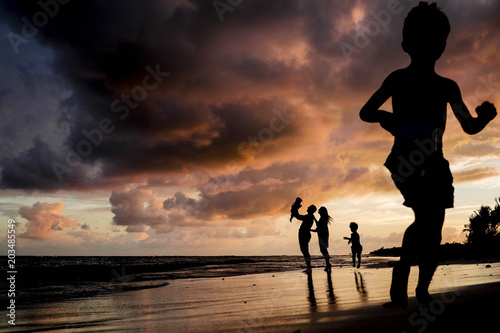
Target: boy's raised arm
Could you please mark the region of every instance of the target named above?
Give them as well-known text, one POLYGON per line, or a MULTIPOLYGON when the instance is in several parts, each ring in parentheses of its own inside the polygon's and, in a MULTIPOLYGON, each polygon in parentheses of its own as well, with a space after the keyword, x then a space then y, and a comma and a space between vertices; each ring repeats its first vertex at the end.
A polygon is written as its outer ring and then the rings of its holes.
POLYGON ((473 117, 464 103, 461 94, 460 90, 457 84, 453 82, 451 93, 450 104, 454 113, 462 128, 466 133, 471 135, 479 133, 488 123, 496 117, 497 113, 495 106, 491 103, 486 101, 476 108, 477 117, 473 117))

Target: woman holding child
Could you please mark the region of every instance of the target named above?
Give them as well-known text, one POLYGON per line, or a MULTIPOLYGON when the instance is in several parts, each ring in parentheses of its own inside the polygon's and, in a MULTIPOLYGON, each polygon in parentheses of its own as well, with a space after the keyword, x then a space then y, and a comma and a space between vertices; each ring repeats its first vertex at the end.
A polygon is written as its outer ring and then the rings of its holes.
POLYGON ((307 215, 302 215, 298 213, 298 209, 292 213, 295 218, 302 221, 299 231, 298 236, 300 249, 304 257, 306 264, 306 268, 305 273, 311 273, 311 258, 309 252, 309 242, 311 238, 311 228, 314 223, 316 219, 314 215, 317 209, 315 205, 310 205, 307 209, 307 215))
POLYGON ((299 204, 294 204, 291 210, 292 216, 302 221, 299 231, 298 236, 300 249, 304 257, 306 264, 306 270, 303 272, 311 273, 311 259, 309 251, 309 242, 311 238, 311 231, 314 231, 318 233, 318 238, 320 250, 324 257, 326 262, 326 266, 325 271, 331 271, 331 265, 329 261, 328 245, 329 239, 329 235, 328 224, 330 224, 332 219, 328 214, 327 208, 323 207, 319 209, 320 218, 319 222, 315 217, 314 214, 317 210, 315 205, 310 205, 307 209, 307 215, 302 215, 297 212, 300 205, 301 198, 296 199, 300 199, 299 204), (317 229, 315 230, 310 230, 316 221, 317 229))

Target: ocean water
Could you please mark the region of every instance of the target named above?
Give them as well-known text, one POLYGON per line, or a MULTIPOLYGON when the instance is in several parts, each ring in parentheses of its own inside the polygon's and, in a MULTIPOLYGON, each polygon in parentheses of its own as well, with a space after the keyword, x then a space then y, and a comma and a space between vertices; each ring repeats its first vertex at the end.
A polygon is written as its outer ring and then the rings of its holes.
MULTIPOLYGON (((367 269, 368 265, 363 265, 360 270, 347 265, 340 268, 340 263, 350 258, 337 258, 335 266, 330 274, 324 272, 321 261, 315 259, 313 273, 309 275, 296 271, 208 278, 182 278, 156 281, 155 283, 169 283, 166 287, 153 288, 139 287, 142 282, 132 279, 122 282, 124 286, 132 287, 137 282, 137 290, 131 290, 111 285, 93 297, 66 298, 43 303, 26 303, 16 302, 16 325, 12 326, 5 320, 0 323, 0 332, 200 332, 266 332, 323 331, 396 332, 413 331, 424 326, 408 326, 422 321, 408 321, 418 313, 418 319, 424 318, 414 297, 418 274, 418 267, 411 268, 409 283, 410 304, 407 310, 383 311, 380 305, 389 299, 392 268, 381 265, 371 265, 379 269, 367 269), (345 320, 351 323, 342 329, 345 320), (363 329, 355 330, 360 323, 363 329)), ((451 307, 469 303, 471 294, 464 291, 463 286, 474 286, 473 290, 481 291, 474 297, 492 301, 482 307, 489 311, 477 310, 469 321, 481 318, 479 322, 485 323, 498 312, 498 282, 500 278, 500 263, 493 262, 488 264, 456 264, 439 266, 429 290, 440 301, 432 312, 432 319, 446 307, 445 317, 451 307)), ((242 261, 238 265, 232 257, 214 258, 219 264, 213 264, 213 258, 195 258, 201 264, 210 262, 210 267, 200 266, 224 276, 225 269, 217 269, 229 262, 233 266, 251 266, 249 259, 257 266, 266 266, 265 262, 281 259, 282 263, 295 262, 301 268, 300 258, 264 257, 241 257, 242 261)), ((67 289, 70 284, 61 281, 51 283, 67 289)), ((99 285, 120 283, 116 281, 93 282, 99 285)), ((177 263, 189 260, 192 265, 193 258, 177 258, 177 263)), ((442 332, 463 332, 459 329, 448 330, 443 326, 442 332)), ((124 257, 110 263, 127 262, 124 257)), ((487 332, 485 328, 467 331, 487 332)), ((365 262, 375 261, 379 259, 369 257, 365 262)), ((33 285, 33 294, 39 290, 33 285)), ((466 323, 468 319, 456 321, 466 323)), ((137 273, 138 278, 144 275, 137 273)), ((89 285, 90 281, 81 284, 89 285)))
MULTIPOLYGON (((170 280, 215 277, 223 277, 250 274, 287 271, 301 269, 305 266, 302 256, 152 256, 124 257, 50 256, 21 256, 16 258, 16 301, 18 305, 57 301, 64 299, 93 296, 144 289, 161 287, 169 284, 170 280)), ((351 260, 350 256, 332 256, 331 260, 334 267, 350 265, 351 260)), ((0 300, 1 304, 7 304, 7 282, 5 278, 0 284, 1 289, 0 300)), ((363 265, 368 266, 377 264, 385 260, 378 258, 365 258, 363 265)), ((314 257, 312 261, 313 267, 324 267, 324 260, 320 257, 314 257)), ((7 259, 5 256, 0 266, 3 271, 7 271, 7 259)))

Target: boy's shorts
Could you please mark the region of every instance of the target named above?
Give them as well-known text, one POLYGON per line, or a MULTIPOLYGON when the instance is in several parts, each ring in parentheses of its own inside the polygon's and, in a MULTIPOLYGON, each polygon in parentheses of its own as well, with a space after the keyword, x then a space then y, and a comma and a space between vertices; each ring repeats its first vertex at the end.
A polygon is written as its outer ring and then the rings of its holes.
POLYGON ((397 188, 399 189, 405 200, 403 205, 414 208, 417 207, 429 207, 452 208, 454 204, 454 195, 453 178, 450 170, 449 163, 444 157, 441 151, 437 151, 428 156, 421 154, 417 154, 412 151, 406 153, 393 148, 384 165, 391 171, 391 176, 397 188))

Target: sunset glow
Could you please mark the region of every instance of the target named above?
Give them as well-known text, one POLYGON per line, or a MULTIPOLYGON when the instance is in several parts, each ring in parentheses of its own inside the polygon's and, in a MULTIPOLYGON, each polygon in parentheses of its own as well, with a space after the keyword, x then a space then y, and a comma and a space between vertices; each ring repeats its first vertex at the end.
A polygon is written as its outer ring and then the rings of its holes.
MULTIPOLYGON (((34 1, 11 1, 0 8, 2 44, 0 50, 1 173, 0 206, 2 241, 6 240, 8 218, 17 221, 17 252, 24 255, 300 255, 297 239, 298 221, 289 224, 290 206, 299 195, 303 200, 302 214, 308 205, 325 206, 335 220, 330 227, 330 254, 347 254, 351 249, 341 237, 350 235, 349 222, 357 221, 364 252, 400 245, 403 232, 413 218, 383 165, 394 139, 378 125, 363 123, 358 111, 391 71, 409 65, 409 57, 400 47, 404 16, 419 1, 243 1, 231 11, 218 12, 210 0, 172 1, 73 1, 61 5, 43 22, 37 13, 44 10, 34 1), (30 33, 25 17, 35 29, 30 33)), ((457 82, 471 112, 486 99, 500 107, 500 1, 437 1, 450 20, 451 31, 444 54, 437 63, 436 72, 457 82)), ((454 177, 455 208, 447 210, 442 242, 462 242, 465 238, 462 230, 470 215, 483 204, 493 206, 500 195, 500 121, 496 118, 484 131, 472 137, 464 133, 450 108, 443 147, 454 177)), ((320 255, 314 235, 310 253, 320 255)))

